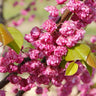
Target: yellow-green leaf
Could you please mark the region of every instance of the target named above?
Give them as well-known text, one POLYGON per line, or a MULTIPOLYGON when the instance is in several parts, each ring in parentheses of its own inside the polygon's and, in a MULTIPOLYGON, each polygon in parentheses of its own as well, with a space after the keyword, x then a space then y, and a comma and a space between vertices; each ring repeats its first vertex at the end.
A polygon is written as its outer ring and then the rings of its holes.
POLYGON ((93 53, 90 52, 87 58, 87 64, 92 67, 96 68, 96 58, 93 54, 93 53))
POLYGON ((82 60, 86 61, 88 55, 90 51, 89 45, 88 47, 86 44, 77 44, 75 47, 68 49, 68 52, 66 56, 65 57, 66 62, 67 61, 71 61, 82 60))
POLYGON ((13 39, 11 35, 8 31, 6 27, 7 26, 5 26, 2 24, 0 24, 0 43, 1 41, 4 46, 8 44, 13 41, 13 39))
POLYGON ((9 27, 7 28, 8 30, 11 34, 14 40, 8 44, 8 46, 15 50, 18 54, 19 53, 21 48, 23 44, 23 36, 20 31, 19 32, 16 28, 12 27, 9 27))
POLYGON ((72 62, 72 64, 71 62, 66 70, 65 75, 68 76, 74 75, 77 71, 78 69, 78 64, 77 64, 74 62, 72 62))

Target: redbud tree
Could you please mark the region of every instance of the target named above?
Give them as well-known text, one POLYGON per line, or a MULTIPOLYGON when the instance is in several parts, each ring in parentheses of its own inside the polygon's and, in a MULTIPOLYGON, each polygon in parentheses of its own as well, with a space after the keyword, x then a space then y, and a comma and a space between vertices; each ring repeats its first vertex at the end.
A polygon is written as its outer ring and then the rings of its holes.
MULTIPOLYGON (((16 96, 22 96, 25 92, 30 90, 32 88, 36 87, 36 91, 35 89, 36 94, 41 94, 41 96, 48 96, 47 92, 51 90, 49 89, 54 85, 57 89, 57 96, 69 96, 71 93, 74 86, 77 86, 78 94, 76 95, 80 94, 80 96, 95 96, 96 94, 96 86, 93 81, 92 79, 94 78, 96 71, 96 58, 93 52, 90 47, 86 44, 82 43, 82 41, 86 32, 85 30, 87 25, 91 23, 96 21, 96 0, 56 0, 56 5, 49 6, 45 7, 45 10, 49 12, 49 15, 47 20, 45 20, 43 24, 39 27, 36 26, 32 28, 31 32, 29 34, 25 34, 25 35, 24 39, 28 42, 34 46, 34 47, 28 49, 27 53, 23 45, 22 47, 23 39, 22 35, 16 28, 10 27, 6 27, 2 24, 0 24, 0 40, 4 46, 9 46, 8 51, 1 55, 0 60, 0 72, 5 73, 9 73, 0 83, 0 89, 1 89, 7 84, 10 82, 16 87, 14 91, 16 94, 16 96), (25 78, 19 75, 24 73, 28 73, 28 77, 26 78, 25 78), (59 6, 63 7, 59 9, 58 6, 59 6)), ((96 36, 95 36, 91 38, 91 42, 95 44, 96 42, 96 36)), ((1 96, 5 95, 6 92, 3 90, 1 90, 1 96)), ((18 3, 16 1, 14 5, 15 7, 18 3)))

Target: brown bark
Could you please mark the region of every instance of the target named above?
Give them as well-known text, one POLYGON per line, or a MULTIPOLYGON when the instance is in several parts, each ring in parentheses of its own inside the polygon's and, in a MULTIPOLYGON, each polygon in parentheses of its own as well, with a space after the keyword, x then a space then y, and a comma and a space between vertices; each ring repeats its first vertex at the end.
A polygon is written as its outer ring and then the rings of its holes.
MULTIPOLYGON (((0 81, 0 89, 7 85, 9 82, 10 81, 6 78, 13 74, 19 74, 17 73, 11 73, 7 75, 4 79, 0 81)), ((20 69, 20 67, 24 64, 26 63, 24 62, 27 62, 31 60, 30 58, 24 58, 23 62, 22 63, 18 65, 19 71, 20 69)))
POLYGON ((4 0, 0 0, 0 23, 5 24, 5 20, 3 14, 3 10, 4 0))
POLYGON ((19 92, 15 95, 18 96, 22 96, 25 91, 22 90, 18 91, 19 92))

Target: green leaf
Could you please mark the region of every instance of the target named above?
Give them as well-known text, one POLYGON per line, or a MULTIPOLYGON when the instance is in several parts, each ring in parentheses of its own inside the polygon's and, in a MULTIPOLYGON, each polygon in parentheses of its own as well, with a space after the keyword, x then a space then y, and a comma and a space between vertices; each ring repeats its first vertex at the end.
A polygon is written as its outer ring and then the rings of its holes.
POLYGON ((89 45, 88 47, 86 44, 77 44, 75 47, 68 49, 68 52, 66 56, 65 57, 66 62, 67 61, 71 61, 82 60, 86 61, 88 55, 90 51, 89 45))
POLYGON ((11 36, 12 36, 14 40, 7 45, 12 48, 15 52, 19 54, 21 48, 23 44, 23 36, 20 31, 19 32, 16 28, 12 27, 9 27, 7 28, 8 30, 11 34, 11 36))
POLYGON ((87 64, 87 62, 83 61, 82 60, 82 64, 84 64, 88 71, 90 75, 91 77, 92 75, 92 67, 87 64))
POLYGON ((70 63, 70 64, 66 70, 65 75, 68 76, 74 75, 76 73, 78 69, 78 64, 77 64, 74 62, 70 63))
POLYGON ((62 60, 60 64, 60 67, 65 68, 65 66, 67 62, 64 60, 62 60))

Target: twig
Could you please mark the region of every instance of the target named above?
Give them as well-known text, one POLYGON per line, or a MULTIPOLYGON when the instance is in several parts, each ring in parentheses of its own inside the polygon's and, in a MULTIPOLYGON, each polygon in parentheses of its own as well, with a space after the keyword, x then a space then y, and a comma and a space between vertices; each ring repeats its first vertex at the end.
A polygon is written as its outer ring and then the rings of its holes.
POLYGON ((10 75, 7 75, 4 79, 0 81, 0 89, 1 89, 10 82, 9 81, 8 79, 7 81, 7 77, 8 77, 12 74, 8 74, 10 75))
MULTIPOLYGON (((11 73, 7 75, 4 79, 0 81, 0 89, 4 87, 5 85, 9 83, 9 80, 7 79, 10 75, 15 74, 19 74, 15 72, 13 73, 11 73)), ((24 58, 23 62, 22 63, 18 65, 19 71, 20 69, 20 67, 24 64, 26 63, 24 62, 27 62, 31 60, 29 57, 28 58, 24 58)))
POLYGON ((20 89, 16 95, 17 96, 22 96, 25 91, 21 90, 20 89))
POLYGON ((3 12, 4 0, 0 0, 0 23, 5 24, 5 20, 3 16, 3 12))
POLYGON ((61 16, 56 23, 57 24, 57 28, 56 30, 57 32, 60 28, 63 22, 69 19, 72 14, 72 12, 70 12, 67 8, 61 16))

